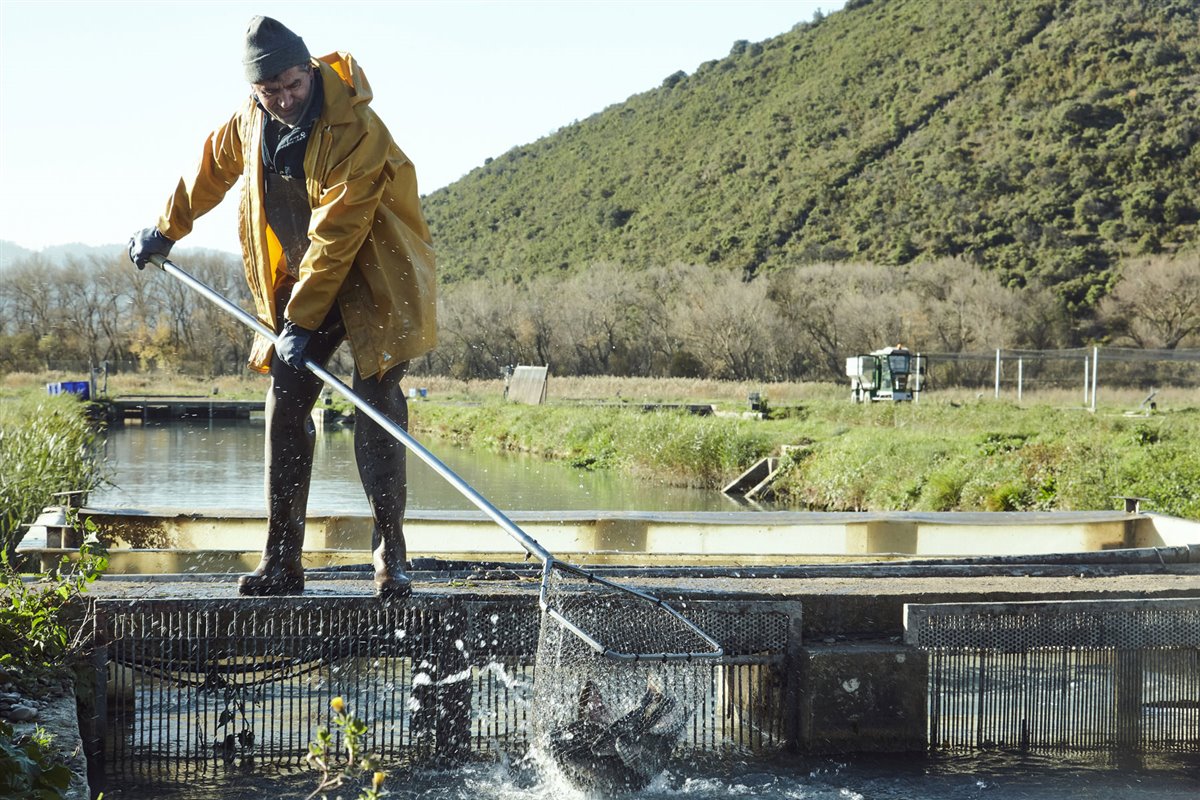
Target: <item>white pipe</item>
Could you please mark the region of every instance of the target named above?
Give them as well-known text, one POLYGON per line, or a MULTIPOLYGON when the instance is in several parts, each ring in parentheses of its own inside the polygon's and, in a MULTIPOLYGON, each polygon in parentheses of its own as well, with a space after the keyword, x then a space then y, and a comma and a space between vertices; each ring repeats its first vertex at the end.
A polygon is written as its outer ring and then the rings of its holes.
POLYGON ((1091 393, 1091 411, 1096 412, 1097 395, 1098 359, 1098 346, 1093 347, 1093 359, 1091 393))
POLYGON ((1023 358, 1018 358, 1017 395, 1018 399, 1018 403, 1021 403, 1023 391, 1023 358))
POLYGON ((1001 368, 1001 349, 996 349, 995 374, 995 398, 999 400, 1000 394, 1001 368))

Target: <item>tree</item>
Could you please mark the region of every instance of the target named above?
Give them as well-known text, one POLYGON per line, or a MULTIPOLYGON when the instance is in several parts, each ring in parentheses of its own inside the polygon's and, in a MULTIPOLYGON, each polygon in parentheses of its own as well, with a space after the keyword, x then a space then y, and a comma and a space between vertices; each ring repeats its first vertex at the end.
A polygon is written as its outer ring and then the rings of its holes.
POLYGON ((555 328, 563 338, 563 362, 558 369, 572 368, 574 374, 593 375, 626 375, 631 373, 630 355, 639 331, 637 321, 641 309, 637 287, 639 276, 612 264, 603 264, 556 283, 555 328))
POLYGON ((723 379, 744 380, 765 376, 770 344, 764 335, 772 313, 767 298, 767 284, 761 281, 745 283, 737 272, 710 272, 703 273, 701 278, 682 287, 673 309, 676 330, 687 349, 703 363, 709 376, 723 379))
POLYGON ((53 332, 55 325, 54 295, 51 290, 57 270, 51 263, 39 255, 35 255, 9 267, 0 283, 0 295, 3 299, 5 325, 15 330, 28 332, 38 339, 53 332))
POLYGON ((1128 342, 1138 347, 1174 349, 1187 343, 1200 344, 1200 254, 1194 252, 1173 257, 1155 256, 1129 261, 1124 264, 1111 294, 1101 302, 1098 318, 1113 334, 1114 343, 1128 342))
POLYGON ((57 273, 52 290, 57 296, 57 316, 64 341, 71 343, 70 352, 91 364, 96 365, 105 360, 115 360, 125 338, 122 322, 123 288, 128 281, 127 264, 114 263, 113 259, 91 254, 83 258, 69 257, 57 273), (119 269, 124 275, 114 275, 119 269))

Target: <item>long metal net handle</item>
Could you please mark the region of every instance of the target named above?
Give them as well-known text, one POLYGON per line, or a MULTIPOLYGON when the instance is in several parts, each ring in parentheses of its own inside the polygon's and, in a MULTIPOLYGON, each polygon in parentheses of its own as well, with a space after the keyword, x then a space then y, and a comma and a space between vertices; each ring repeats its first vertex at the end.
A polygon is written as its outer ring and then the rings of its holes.
MULTIPOLYGON (((310 371, 392 435, 494 521, 531 555, 543 563, 541 606, 596 651, 610 658, 634 660, 640 658, 717 658, 722 654, 720 646, 665 603, 645 593, 616 584, 559 561, 550 553, 400 426, 357 395, 350 387, 312 360, 305 359, 304 364, 310 371), (614 653, 546 604, 547 578, 556 566, 655 604, 693 630, 714 647, 715 652, 705 653, 652 654, 614 653)), ((272 329, 202 281, 196 278, 163 256, 153 255, 150 260, 163 271, 192 288, 260 335, 273 340, 276 335, 272 329)))

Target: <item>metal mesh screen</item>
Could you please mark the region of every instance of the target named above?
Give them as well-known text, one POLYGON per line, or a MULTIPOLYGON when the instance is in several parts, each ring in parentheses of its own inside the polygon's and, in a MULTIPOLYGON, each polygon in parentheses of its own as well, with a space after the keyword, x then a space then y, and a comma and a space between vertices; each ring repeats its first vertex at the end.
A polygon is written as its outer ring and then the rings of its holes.
POLYGON ((928 732, 930 745, 938 749, 962 749, 1195 751, 1200 745, 1200 599, 1039 603, 916 605, 906 606, 906 640, 928 652, 929 700, 928 732))
POLYGON ((982 648, 999 651, 1020 652, 1038 647, 1071 647, 1137 649, 1200 646, 1200 600, 1186 599, 1154 600, 1071 601, 1020 603, 907 605, 905 609, 908 643, 927 649, 982 648))
MULTIPOLYGON (((95 661, 98 671, 99 752, 110 775, 165 768, 175 775, 214 764, 300 764, 319 726, 330 724, 330 700, 337 695, 369 726, 367 747, 394 766, 489 756, 526 747, 532 737, 534 669, 541 613, 530 595, 489 599, 420 595, 389 605, 368 597, 233 598, 217 600, 96 601, 95 661)), ((705 601, 690 604, 701 618, 728 638, 726 659, 705 665, 704 691, 689 726, 688 746, 700 750, 773 748, 783 743, 788 650, 798 646, 799 608, 795 603, 720 603, 705 601)))

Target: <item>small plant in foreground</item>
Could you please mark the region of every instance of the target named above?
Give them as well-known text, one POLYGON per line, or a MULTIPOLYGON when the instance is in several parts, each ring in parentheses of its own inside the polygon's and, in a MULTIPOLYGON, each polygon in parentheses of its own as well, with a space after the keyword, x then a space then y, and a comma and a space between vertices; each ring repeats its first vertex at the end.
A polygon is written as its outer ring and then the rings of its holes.
POLYGON ((0 720, 0 796, 27 798, 31 800, 58 800, 64 796, 71 780, 71 773, 68 767, 55 757, 51 747, 51 738, 39 727, 30 734, 15 737, 13 726, 0 720))
POLYGON ((366 723, 346 711, 345 702, 342 697, 335 697, 330 704, 334 712, 333 725, 342 735, 344 746, 344 760, 340 768, 333 743, 334 735, 329 728, 322 726, 318 729, 316 741, 310 743, 306 761, 321 774, 320 784, 307 799, 311 800, 319 796, 324 800, 328 800, 328 792, 348 784, 358 785, 367 775, 371 775, 370 786, 362 789, 357 796, 357 800, 379 800, 386 774, 378 769, 378 756, 362 756, 367 730, 366 723))
POLYGON ((89 520, 85 522, 86 540, 75 562, 65 555, 55 567, 28 580, 11 563, 6 552, 0 550, 0 675, 19 669, 19 678, 9 678, 20 684, 66 672, 72 657, 79 653, 87 627, 79 618, 86 605, 80 601, 86 588, 102 574, 108 564, 106 550, 96 537, 95 525, 89 520))

